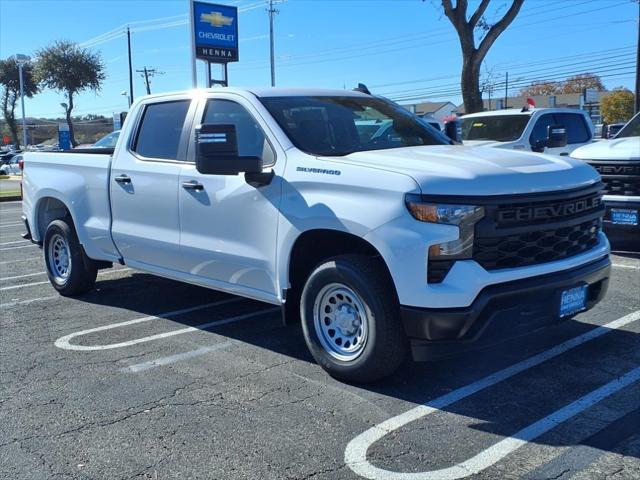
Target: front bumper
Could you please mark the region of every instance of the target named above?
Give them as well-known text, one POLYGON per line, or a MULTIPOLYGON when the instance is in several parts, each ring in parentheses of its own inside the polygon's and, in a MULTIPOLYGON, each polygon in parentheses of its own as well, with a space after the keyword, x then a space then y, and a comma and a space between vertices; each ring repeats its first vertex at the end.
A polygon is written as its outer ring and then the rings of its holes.
POLYGON ((560 297, 562 291, 582 283, 588 284, 587 311, 601 300, 607 291, 611 267, 610 259, 606 256, 598 260, 571 270, 533 277, 485 287, 470 306, 459 308, 418 308, 401 306, 401 317, 406 334, 411 341, 414 360, 423 360, 431 358, 430 349, 435 345, 446 346, 452 344, 470 343, 486 336, 505 338, 521 334, 558 321, 560 297))

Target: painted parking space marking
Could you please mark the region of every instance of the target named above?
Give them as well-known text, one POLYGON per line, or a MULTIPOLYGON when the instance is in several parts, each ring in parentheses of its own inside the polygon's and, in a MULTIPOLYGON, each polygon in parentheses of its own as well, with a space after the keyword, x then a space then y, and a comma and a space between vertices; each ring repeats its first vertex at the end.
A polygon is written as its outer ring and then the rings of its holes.
POLYGON ((226 341, 221 343, 205 347, 203 347, 190 351, 168 356, 122 368, 119 370, 124 373, 136 373, 148 370, 156 367, 169 365, 181 361, 204 355, 211 352, 221 350, 232 346, 234 344, 230 341, 226 341))
POLYGON ((9 302, 7 303, 0 303, 0 309, 4 309, 11 308, 17 306, 23 305, 27 305, 38 302, 52 300, 60 298, 64 298, 59 295, 53 295, 55 296, 40 297, 26 300, 9 302))
POLYGON ((141 323, 159 319, 163 319, 204 309, 216 306, 220 306, 245 300, 247 299, 237 297, 228 299, 169 312, 155 316, 150 316, 103 326, 77 332, 61 337, 54 342, 55 346, 64 350, 86 351, 107 350, 125 347, 170 337, 191 332, 203 330, 215 326, 221 326, 255 317, 280 310, 273 307, 223 319, 216 320, 200 324, 193 326, 153 335, 116 343, 103 345, 78 345, 69 343, 75 338, 93 333, 141 323))
POLYGON ((1 248, 0 251, 1 252, 7 251, 20 249, 38 247, 39 249, 39 245, 31 243, 27 244, 29 245, 15 246, 1 248))
POLYGON ((0 224, 0 227, 10 227, 24 225, 22 222, 15 222, 13 223, 8 223, 0 224))
POLYGON ((631 265, 621 264, 614 264, 616 263, 612 264, 614 268, 632 269, 639 270, 640 270, 640 266, 631 265))
MULTIPOLYGON (((5 291, 34 286, 49 284, 51 282, 47 281, 20 284, 4 287, 0 287, 0 291, 5 291)), ((98 272, 98 275, 104 275, 116 273, 121 272, 130 271, 130 268, 118 268, 120 269, 107 270, 98 272)))
POLYGON ((23 244, 28 242, 30 241, 26 240, 22 239, 24 240, 19 240, 8 242, 4 242, 0 243, 0 246, 8 245, 23 244))
POLYGON ((523 438, 521 434, 532 435, 534 439, 552 427, 542 430, 554 420, 575 411, 572 416, 578 413, 576 404, 580 405, 594 402, 594 398, 603 398, 636 381, 640 378, 640 369, 633 370, 617 381, 625 384, 612 382, 548 416, 510 437, 498 443, 469 460, 445 469, 428 472, 417 472, 413 473, 395 472, 376 467, 367 460, 367 452, 372 445, 387 435, 414 421, 421 419, 461 400, 575 348, 625 326, 640 319, 640 309, 618 319, 593 329, 522 361, 512 365, 385 421, 370 428, 350 441, 345 450, 344 460, 346 465, 357 474, 369 479, 412 480, 446 480, 462 478, 482 470, 491 465, 521 446, 518 442, 523 438))
POLYGON ((46 272, 42 271, 44 272, 38 272, 27 274, 5 277, 0 278, 0 281, 6 281, 37 276, 46 274, 46 272))

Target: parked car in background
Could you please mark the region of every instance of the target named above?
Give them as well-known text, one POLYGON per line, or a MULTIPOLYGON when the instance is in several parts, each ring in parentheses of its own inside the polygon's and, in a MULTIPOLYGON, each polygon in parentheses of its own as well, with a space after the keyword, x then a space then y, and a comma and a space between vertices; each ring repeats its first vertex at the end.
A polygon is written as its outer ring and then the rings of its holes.
POLYGON ((120 129, 110 133, 103 137, 97 141, 91 146, 88 148, 115 148, 118 139, 120 134, 120 129))
POLYGON ((529 110, 511 109, 482 112, 461 116, 462 138, 465 145, 480 146, 488 146, 507 149, 523 150, 560 155, 567 155, 576 148, 591 143, 594 139, 594 126, 588 114, 581 110, 565 108, 534 108, 529 110), (562 145, 560 140, 549 144, 549 133, 550 127, 554 127, 559 133, 563 127, 566 132, 566 144, 562 145))
POLYGON ((574 158, 583 160, 595 168, 600 174, 605 186, 603 200, 606 208, 604 220, 605 230, 609 233, 622 237, 626 240, 632 240, 636 245, 640 245, 640 112, 617 133, 615 138, 594 143, 575 150, 570 155, 574 158))
POLYGON ((8 162, 0 166, 0 175, 22 175, 22 170, 19 162, 23 161, 23 154, 17 154, 12 157, 8 162))
POLYGON ((603 133, 603 138, 608 139, 614 138, 620 130, 624 127, 625 123, 614 123, 606 126, 605 127, 603 133))
POLYGON ((14 150, 11 150, 1 155, 0 156, 0 165, 8 164, 13 157, 23 152, 19 150, 18 151, 14 150))
POLYGON ((486 333, 497 346, 500 329, 487 334, 497 324, 523 332, 590 309, 606 295, 610 269, 609 244, 601 229, 601 183, 597 172, 580 161, 526 152, 459 146, 403 108, 383 98, 341 90, 251 89, 224 88, 143 97, 132 108, 115 149, 26 154, 23 215, 29 238, 43 246, 46 269, 53 287, 63 295, 76 295, 94 288, 97 270, 119 263, 150 273, 266 302, 280 307, 285 323, 301 320, 304 337, 312 356, 333 376, 352 381, 372 381, 395 372, 410 349, 416 359, 425 359, 430 347, 472 341, 486 333))

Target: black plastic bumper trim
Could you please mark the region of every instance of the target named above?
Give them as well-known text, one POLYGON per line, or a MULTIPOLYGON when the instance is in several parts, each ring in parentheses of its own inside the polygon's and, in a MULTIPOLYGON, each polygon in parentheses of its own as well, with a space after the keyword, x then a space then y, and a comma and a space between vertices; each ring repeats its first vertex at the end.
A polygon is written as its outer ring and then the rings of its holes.
POLYGON ((476 341, 499 314, 513 315, 512 322, 518 322, 518 315, 529 316, 535 315, 558 319, 559 315, 558 308, 561 291, 581 283, 587 283, 589 287, 586 309, 590 309, 602 299, 607 291, 611 265, 609 257, 604 257, 599 260, 571 270, 538 276, 487 287, 481 291, 470 307, 438 309, 429 309, 401 306, 401 318, 407 335, 415 346, 443 343, 466 343, 476 341), (547 298, 546 302, 540 301, 547 298))

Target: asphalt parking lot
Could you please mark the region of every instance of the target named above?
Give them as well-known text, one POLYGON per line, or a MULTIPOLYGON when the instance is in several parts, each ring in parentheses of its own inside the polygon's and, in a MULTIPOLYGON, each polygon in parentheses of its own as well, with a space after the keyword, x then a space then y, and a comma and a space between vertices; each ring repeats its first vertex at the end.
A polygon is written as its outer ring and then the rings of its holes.
POLYGON ((372 478, 405 480, 471 478, 579 479, 640 478, 640 256, 623 252, 613 256, 613 275, 607 299, 591 311, 547 329, 438 362, 415 364, 408 362, 396 377, 375 385, 348 385, 331 379, 310 359, 298 326, 282 327, 277 309, 267 305, 139 273, 120 267, 100 272, 96 291, 75 299, 59 297, 46 280, 40 249, 21 239, 20 203, 0 203, 0 477, 4 479, 118 479, 122 478, 265 479, 341 479, 372 478))

